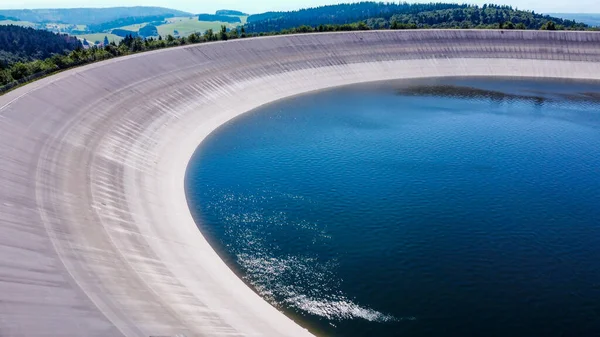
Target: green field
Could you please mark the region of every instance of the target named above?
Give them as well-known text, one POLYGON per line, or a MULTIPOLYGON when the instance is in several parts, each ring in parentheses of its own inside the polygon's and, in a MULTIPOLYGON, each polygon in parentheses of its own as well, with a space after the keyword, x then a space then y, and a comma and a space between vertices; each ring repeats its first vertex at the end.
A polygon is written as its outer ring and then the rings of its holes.
POLYGON ((158 31, 161 36, 165 36, 170 34, 174 36, 174 30, 177 30, 181 36, 187 36, 192 33, 199 33, 203 34, 206 30, 211 29, 215 31, 219 30, 222 25, 225 25, 229 28, 233 28, 237 26, 228 23, 222 22, 218 22, 198 21, 196 17, 178 17, 168 19, 169 23, 157 27, 158 31))
POLYGON ((0 20, 0 25, 13 25, 25 27, 34 27, 34 28, 38 25, 34 23, 26 21, 20 21, 4 20, 0 20))
POLYGON ((108 37, 110 43, 114 41, 116 43, 120 42, 123 38, 113 34, 105 33, 97 33, 95 34, 90 34, 76 35, 78 38, 83 39, 85 38, 88 42, 93 43, 97 41, 103 42, 105 36, 108 37))
POLYGON ((134 31, 136 32, 141 28, 147 25, 149 23, 143 23, 139 24, 136 24, 120 27, 114 29, 120 29, 134 31))
POLYGON ((167 18, 165 21, 168 23, 172 23, 184 21, 191 20, 196 20, 198 19, 193 16, 191 17, 177 17, 167 18))
POLYGON ((57 23, 46 23, 44 25, 47 30, 58 31, 67 31, 71 29, 80 30, 84 30, 87 28, 86 25, 76 25, 57 23))
MULTIPOLYGON (((212 22, 206 21, 198 21, 196 16, 190 17, 175 17, 166 19, 167 23, 156 27, 159 34, 164 37, 168 35, 174 35, 177 30, 180 36, 187 36, 193 33, 203 34, 207 29, 212 29, 216 32, 224 25, 229 28, 234 28, 239 25, 217 21, 212 22)), ((7 25, 12 24, 27 27, 40 28, 44 28, 48 30, 64 32, 73 29, 82 31, 86 29, 86 25, 70 25, 58 23, 47 23, 42 26, 33 22, 23 21, 18 21, 2 20, 0 25, 7 25)), ((108 33, 94 33, 88 34, 74 35, 81 39, 86 39, 91 43, 98 41, 103 42, 105 36, 107 36, 109 41, 120 42, 123 38, 116 35, 108 33)), ((142 23, 117 28, 136 32, 149 23, 142 23)), ((243 25, 247 22, 247 16, 240 16, 243 25)))
POLYGON ((67 33, 71 31, 71 29, 80 30, 82 31, 86 29, 86 25, 74 25, 58 23, 43 23, 43 24, 25 21, 0 20, 0 25, 13 25, 25 27, 29 27, 37 29, 43 29, 54 32, 59 33, 67 33))

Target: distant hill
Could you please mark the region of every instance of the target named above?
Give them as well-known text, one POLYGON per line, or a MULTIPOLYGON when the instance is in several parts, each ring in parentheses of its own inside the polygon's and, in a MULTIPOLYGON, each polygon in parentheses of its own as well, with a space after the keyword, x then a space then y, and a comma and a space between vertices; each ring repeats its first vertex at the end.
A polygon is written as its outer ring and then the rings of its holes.
POLYGON ((341 24, 352 23, 370 18, 390 18, 395 14, 416 14, 427 11, 460 8, 460 5, 452 3, 411 4, 405 3, 396 4, 394 3, 372 2, 362 2, 360 3, 351 3, 335 5, 330 5, 285 12, 267 12, 259 14, 250 15, 248 18, 248 23, 253 23, 265 21, 276 21, 287 26, 287 23, 296 22, 298 26, 305 24, 341 24))
POLYGON ((191 13, 160 7, 115 7, 111 8, 84 8, 62 9, 45 9, 23 10, 0 10, 0 16, 13 17, 23 21, 28 21, 36 23, 47 22, 52 22, 70 24, 91 25, 95 25, 123 18, 130 17, 165 16, 165 15, 180 16, 191 16, 191 13))
POLYGON ((82 45, 77 38, 66 35, 60 35, 48 31, 9 25, 7 26, 0 26, 0 69, 17 62, 22 62, 45 59, 55 54, 61 54, 67 51, 73 50, 82 45))
POLYGON ((217 10, 215 14, 217 15, 221 15, 240 16, 247 16, 249 15, 240 11, 234 10, 217 10))
POLYGON ((304 25, 315 27, 322 25, 337 25, 350 24, 363 21, 371 28, 388 28, 394 24, 414 28, 497 28, 508 23, 508 27, 526 29, 540 29, 549 21, 553 21, 557 29, 586 29, 587 25, 570 20, 544 15, 528 11, 516 10, 509 6, 489 5, 478 6, 474 5, 443 3, 413 4, 403 3, 362 2, 358 3, 333 5, 284 12, 270 12, 249 16, 246 25, 246 32, 274 32, 304 25))
POLYGON ((591 26, 596 26, 600 27, 600 13, 550 13, 549 15, 566 19, 573 20, 584 23, 591 26))
POLYGON ((224 15, 204 14, 199 14, 198 16, 198 20, 201 21, 209 21, 207 22, 215 21, 231 23, 241 23, 241 21, 239 17, 235 16, 224 15))
POLYGON ((89 25, 87 27, 87 32, 94 33, 108 31, 111 29, 137 24, 153 22, 158 22, 158 24, 166 20, 165 19, 174 17, 174 14, 164 14, 162 15, 144 16, 130 17, 126 17, 99 24, 89 25))
POLYGON ((21 21, 18 18, 5 16, 4 15, 0 15, 0 21, 4 20, 15 21, 21 21))

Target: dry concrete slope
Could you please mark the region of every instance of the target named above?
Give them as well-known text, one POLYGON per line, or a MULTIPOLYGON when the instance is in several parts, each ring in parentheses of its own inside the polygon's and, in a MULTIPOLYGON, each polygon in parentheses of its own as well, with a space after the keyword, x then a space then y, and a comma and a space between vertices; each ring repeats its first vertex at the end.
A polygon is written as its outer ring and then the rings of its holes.
POLYGON ((305 336, 310 334, 260 298, 230 271, 206 242, 190 215, 184 192, 184 177, 187 164, 198 143, 218 126, 244 112, 274 100, 309 91, 358 82, 388 79, 462 75, 554 77, 600 79, 600 33, 553 32, 430 30, 359 32, 272 37, 188 46, 117 59, 65 72, 29 85, 0 97, 0 336, 305 336))

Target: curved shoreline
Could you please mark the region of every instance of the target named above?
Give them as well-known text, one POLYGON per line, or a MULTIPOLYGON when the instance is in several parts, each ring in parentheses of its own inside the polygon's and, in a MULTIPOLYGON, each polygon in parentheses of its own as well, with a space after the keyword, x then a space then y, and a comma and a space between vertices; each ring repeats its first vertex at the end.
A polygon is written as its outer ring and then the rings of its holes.
POLYGON ((0 227, 4 235, 0 240, 0 302, 13 304, 0 307, 0 336, 37 335, 139 336, 158 335, 213 336, 226 335, 268 336, 306 336, 311 335, 255 294, 223 263, 198 230, 187 204, 184 183, 188 162, 204 138, 229 119, 275 100, 325 88, 372 81, 448 76, 495 76, 600 79, 600 34, 572 32, 455 31, 390 31, 282 36, 187 46, 112 60, 64 72, 23 87, 0 97, 0 158, 4 161, 0 176, 0 227))

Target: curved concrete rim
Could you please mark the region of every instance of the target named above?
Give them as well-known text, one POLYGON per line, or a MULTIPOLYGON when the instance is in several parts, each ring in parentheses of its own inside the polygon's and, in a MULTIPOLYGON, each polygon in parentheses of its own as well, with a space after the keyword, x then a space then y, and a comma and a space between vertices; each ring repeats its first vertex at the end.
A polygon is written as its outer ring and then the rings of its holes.
POLYGON ((364 82, 431 77, 464 76, 539 77, 600 80, 600 35, 587 32, 556 32, 433 30, 429 31, 383 31, 279 36, 186 46, 115 59, 60 73, 23 87, 0 97, 0 186, 0 294, 0 336, 56 336, 75 335, 98 336, 310 336, 308 332, 258 296, 225 265, 198 230, 187 204, 184 181, 187 165, 201 141, 222 124, 246 112, 273 101, 316 90, 364 82))

